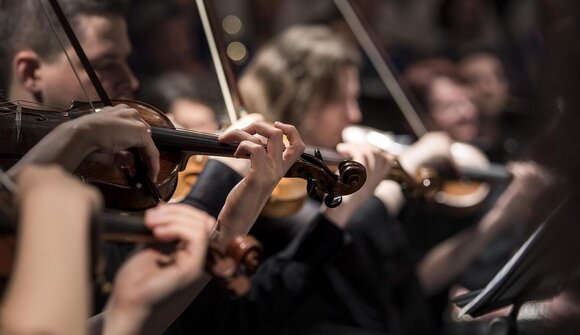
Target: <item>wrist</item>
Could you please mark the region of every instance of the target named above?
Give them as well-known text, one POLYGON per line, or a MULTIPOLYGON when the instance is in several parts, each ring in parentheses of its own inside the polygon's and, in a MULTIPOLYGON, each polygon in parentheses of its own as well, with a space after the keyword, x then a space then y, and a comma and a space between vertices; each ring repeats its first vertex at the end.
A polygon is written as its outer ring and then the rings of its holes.
POLYGON ((271 178, 257 178, 255 173, 245 177, 242 181, 247 189, 251 190, 252 197, 256 199, 264 200, 264 204, 272 193, 281 179, 274 180, 271 178))

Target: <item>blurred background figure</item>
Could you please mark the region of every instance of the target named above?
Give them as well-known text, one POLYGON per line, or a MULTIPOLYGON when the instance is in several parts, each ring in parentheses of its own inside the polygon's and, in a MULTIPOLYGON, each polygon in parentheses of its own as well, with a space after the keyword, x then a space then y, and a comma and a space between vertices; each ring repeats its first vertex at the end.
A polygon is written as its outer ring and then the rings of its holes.
POLYGON ((167 114, 178 127, 191 130, 213 133, 217 131, 220 127, 220 123, 217 111, 224 105, 220 100, 218 88, 205 85, 197 78, 178 72, 167 72, 153 79, 148 80, 143 83, 143 87, 139 94, 139 99, 154 106, 167 114))
POLYGON ((510 159, 517 158, 525 148, 524 144, 530 136, 530 124, 532 120, 532 114, 526 101, 512 94, 511 89, 503 63, 499 57, 491 51, 481 50, 466 54, 459 62, 458 67, 460 76, 470 90, 471 97, 478 108, 480 113, 480 132, 477 143, 488 155, 493 162, 505 162, 510 159))

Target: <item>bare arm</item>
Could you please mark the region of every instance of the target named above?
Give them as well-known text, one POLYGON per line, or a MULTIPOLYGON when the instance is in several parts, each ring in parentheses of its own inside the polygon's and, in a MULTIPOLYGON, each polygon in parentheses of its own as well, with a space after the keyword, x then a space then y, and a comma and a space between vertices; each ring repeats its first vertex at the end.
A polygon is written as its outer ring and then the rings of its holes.
POLYGON ((20 222, 15 266, 2 308, 1 319, 3 330, 9 333, 86 334, 86 319, 89 313, 90 298, 88 237, 90 217, 93 211, 100 206, 100 199, 96 192, 88 187, 80 184, 57 168, 28 168, 22 171, 19 181, 20 191, 20 222))

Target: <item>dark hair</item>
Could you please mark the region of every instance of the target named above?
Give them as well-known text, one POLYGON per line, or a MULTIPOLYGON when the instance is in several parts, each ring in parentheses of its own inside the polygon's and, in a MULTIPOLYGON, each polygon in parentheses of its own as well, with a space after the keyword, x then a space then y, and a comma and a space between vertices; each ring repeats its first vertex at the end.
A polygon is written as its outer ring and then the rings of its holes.
MULTIPOLYGON (((0 41, 2 41, 0 48, 0 74, 7 78, 11 75, 10 63, 16 53, 21 50, 28 49, 32 50, 45 59, 50 60, 62 50, 53 32, 51 25, 46 16, 44 7, 55 27, 60 27, 49 5, 45 3, 43 7, 39 1, 33 0, 1 0, 0 5, 0 23, 0 41)), ((116 15, 123 16, 128 6, 128 0, 58 0, 61 6, 79 38, 83 39, 83 32, 78 30, 81 27, 79 17, 83 15, 116 15)))

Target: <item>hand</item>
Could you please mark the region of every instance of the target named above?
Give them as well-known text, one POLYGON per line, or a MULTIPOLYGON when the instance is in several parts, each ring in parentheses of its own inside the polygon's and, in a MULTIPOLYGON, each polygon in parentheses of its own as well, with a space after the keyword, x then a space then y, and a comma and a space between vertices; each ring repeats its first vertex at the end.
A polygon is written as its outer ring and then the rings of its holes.
POLYGON ((443 162, 453 164, 451 150, 452 140, 446 133, 440 132, 432 132, 424 135, 405 152, 398 158, 402 166, 407 172, 409 175, 414 176, 420 167, 430 163, 438 163, 443 162))
POLYGON ((512 181, 506 190, 498 200, 498 206, 503 206, 507 210, 517 215, 521 215, 526 219, 530 216, 535 203, 556 183, 555 176, 553 175, 543 167, 533 162, 510 162, 507 166, 508 171, 512 174, 512 181))
POLYGON ((263 122, 256 122, 240 130, 234 130, 220 136, 219 140, 226 143, 240 143, 235 154, 235 158, 250 158, 250 167, 244 178, 229 194, 226 203, 219 216, 220 228, 220 242, 228 243, 230 239, 237 235, 247 233, 259 214, 277 183, 285 174, 303 152, 305 146, 298 132, 294 126, 276 122, 273 126, 263 122), (284 147, 283 134, 288 138, 288 145, 284 147), (265 147, 260 137, 264 138, 267 142, 265 147))
POLYGON ((132 164, 132 156, 125 149, 136 147, 148 168, 149 179, 155 182, 159 171, 159 154, 149 133, 150 128, 140 117, 137 111, 124 105, 103 108, 99 113, 92 113, 59 125, 26 153, 8 172, 12 176, 18 175, 22 168, 30 164, 57 164, 69 171, 73 172, 86 157, 108 165, 117 166, 132 164))
POLYGON ((362 188, 356 193, 367 193, 367 196, 372 194, 375 188, 389 175, 394 157, 391 155, 371 145, 348 143, 341 143, 336 148, 339 153, 348 157, 352 157, 352 160, 359 162, 365 166, 367 175, 366 181, 362 188))
MULTIPOLYGON (((540 206, 535 206, 541 197, 547 194, 551 187, 556 184, 555 177, 544 168, 537 164, 532 162, 512 162, 508 164, 507 168, 511 173, 513 178, 510 184, 498 199, 489 214, 494 220, 482 220, 481 224, 481 231, 490 231, 496 234, 515 224, 529 223, 534 214, 546 214, 544 213, 535 213, 534 210, 550 210, 553 208, 549 202, 545 202, 540 206)), ((551 201, 559 197, 551 197, 551 201)))
POLYGON ((151 127, 141 118, 138 111, 123 104, 112 107, 106 107, 97 113, 92 113, 72 121, 69 126, 73 128, 80 129, 90 140, 90 159, 112 166, 118 166, 127 165, 132 163, 132 156, 125 150, 134 147, 138 149, 141 157, 148 168, 148 178, 155 183, 159 172, 159 153, 151 137, 150 130, 151 127))
POLYGON ((178 242, 175 252, 170 256, 152 247, 146 247, 139 250, 123 265, 116 277, 114 285, 114 290, 106 309, 105 333, 117 334, 126 332, 128 327, 139 330, 145 320, 153 314, 153 308, 203 277, 209 234, 215 226, 215 219, 203 212, 187 205, 175 204, 171 205, 161 205, 145 212, 145 225, 152 230, 154 237, 161 242, 178 242))
MULTIPOLYGON (((217 160, 228 166, 242 176, 246 175, 250 167, 250 161, 243 159, 238 159, 227 157, 211 157, 211 159, 217 160)), ((242 129, 248 126, 254 122, 265 121, 264 115, 254 113, 243 116, 227 128, 225 132, 242 129)))
POLYGON ((369 197, 373 195, 377 187, 388 175, 390 171, 393 158, 392 156, 377 148, 370 145, 365 145, 349 143, 344 143, 337 146, 337 151, 342 154, 350 157, 354 160, 364 165, 367 173, 367 180, 361 189, 353 194, 343 197, 343 201, 341 205, 334 209, 326 208, 323 209, 324 214, 332 221, 340 227, 344 227, 354 213, 369 197))

